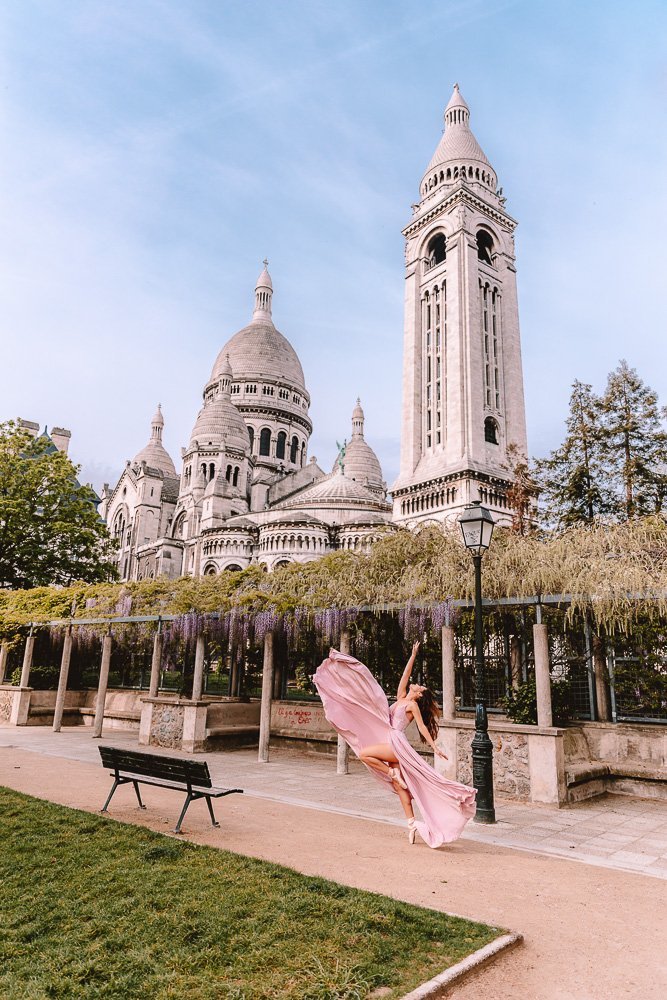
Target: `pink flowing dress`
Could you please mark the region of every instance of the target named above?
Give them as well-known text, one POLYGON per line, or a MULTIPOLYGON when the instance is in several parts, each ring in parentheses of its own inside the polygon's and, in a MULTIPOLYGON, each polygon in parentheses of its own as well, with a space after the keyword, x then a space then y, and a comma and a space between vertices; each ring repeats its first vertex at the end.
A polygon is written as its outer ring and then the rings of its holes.
MULTIPOLYGON (((358 756, 362 747, 388 742, 399 763, 400 771, 411 795, 418 805, 424 821, 417 823, 418 833, 431 848, 458 839, 467 821, 474 816, 476 790, 441 776, 411 746, 404 733, 410 723, 404 706, 389 708, 387 697, 366 666, 353 657, 332 649, 329 656, 318 668, 313 679, 322 700, 326 718, 358 756)), ((368 768, 373 777, 396 794, 391 779, 381 772, 368 768)))

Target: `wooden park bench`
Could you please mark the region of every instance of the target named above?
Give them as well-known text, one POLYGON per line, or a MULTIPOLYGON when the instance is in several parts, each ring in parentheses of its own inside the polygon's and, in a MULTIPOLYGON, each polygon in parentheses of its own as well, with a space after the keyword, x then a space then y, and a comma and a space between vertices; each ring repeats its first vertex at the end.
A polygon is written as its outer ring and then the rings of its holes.
POLYGON ((132 782, 141 810, 146 808, 142 803, 138 785, 143 783, 186 792, 186 800, 173 833, 181 834, 181 824, 191 801, 205 797, 213 827, 220 827, 215 819, 211 799, 235 793, 243 793, 243 789, 213 787, 206 761, 187 760, 111 747, 99 746, 103 765, 112 771, 114 783, 101 813, 105 812, 118 785, 132 782))

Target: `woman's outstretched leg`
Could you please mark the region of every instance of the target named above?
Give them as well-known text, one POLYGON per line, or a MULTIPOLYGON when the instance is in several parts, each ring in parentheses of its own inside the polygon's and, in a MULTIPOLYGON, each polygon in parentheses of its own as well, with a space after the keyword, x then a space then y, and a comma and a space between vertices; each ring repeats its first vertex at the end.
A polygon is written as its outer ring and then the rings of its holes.
POLYGON ((412 798, 408 790, 400 785, 397 780, 393 777, 392 772, 398 763, 398 759, 388 743, 363 747, 359 753, 359 759, 369 767, 387 775, 392 779, 393 786, 399 797, 406 816, 409 821, 414 818, 412 806, 412 798))

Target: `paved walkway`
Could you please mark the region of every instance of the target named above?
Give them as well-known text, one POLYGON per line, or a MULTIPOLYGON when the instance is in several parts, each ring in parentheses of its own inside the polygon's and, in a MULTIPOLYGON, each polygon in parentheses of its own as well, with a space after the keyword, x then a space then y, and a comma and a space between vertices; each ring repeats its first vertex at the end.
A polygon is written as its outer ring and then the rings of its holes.
MULTIPOLYGON (((592 865, 667 879, 667 803, 609 794, 561 811, 500 801, 496 805, 497 822, 493 827, 468 823, 462 839, 581 862, 592 865)), ((256 750, 221 751, 196 756, 207 760, 214 783, 242 787, 247 795, 326 812, 393 825, 406 826, 399 801, 371 779, 357 760, 351 761, 350 775, 337 776, 335 758, 298 750, 272 750, 269 764, 258 764, 256 750)), ((48 727, 0 727, 0 747, 13 747, 35 753, 99 765, 99 740, 92 739, 89 728, 73 727, 56 734, 48 727)), ((105 731, 103 742, 129 748, 138 747, 136 733, 105 731)))

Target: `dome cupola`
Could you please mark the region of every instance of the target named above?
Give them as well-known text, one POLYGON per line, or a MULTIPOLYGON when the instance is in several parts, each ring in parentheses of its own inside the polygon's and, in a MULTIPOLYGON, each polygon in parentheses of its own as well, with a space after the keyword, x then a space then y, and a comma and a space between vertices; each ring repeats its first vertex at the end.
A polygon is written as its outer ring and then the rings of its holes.
POLYGON ((333 467, 333 472, 342 467, 346 478, 362 485, 376 493, 385 494, 385 487, 380 463, 374 451, 367 443, 364 438, 364 413, 358 397, 352 416, 352 437, 339 452, 333 467))
POLYGON ((135 456, 132 465, 140 466, 143 461, 150 467, 172 475, 176 475, 174 463, 162 443, 162 433, 164 425, 164 419, 160 409, 162 405, 158 404, 158 408, 152 419, 151 426, 151 437, 149 443, 135 456))
POLYGON ((421 182, 420 189, 422 199, 427 196, 435 189, 440 190, 442 185, 452 185, 457 182, 464 181, 472 185, 481 185, 495 193, 497 185, 497 178, 491 165, 474 136, 469 127, 470 111, 459 90, 458 84, 454 84, 454 90, 444 114, 445 130, 421 182))
POLYGON ((212 446, 222 448, 230 447, 237 451, 248 451, 250 443, 247 427, 240 413, 231 398, 231 389, 233 373, 228 354, 221 363, 217 381, 207 385, 204 391, 204 404, 199 413, 191 435, 190 448, 194 447, 195 443, 206 448, 212 446))

